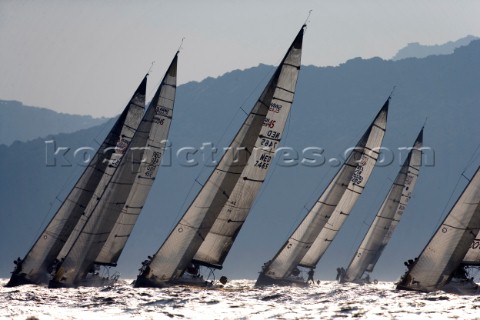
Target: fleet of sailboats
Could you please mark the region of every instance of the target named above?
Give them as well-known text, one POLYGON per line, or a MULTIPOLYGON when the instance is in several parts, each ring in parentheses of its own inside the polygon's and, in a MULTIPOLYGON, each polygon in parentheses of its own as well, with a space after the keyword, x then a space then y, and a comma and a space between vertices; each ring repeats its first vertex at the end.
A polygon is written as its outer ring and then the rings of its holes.
POLYGON ((423 132, 422 128, 407 156, 389 191, 369 229, 346 270, 342 268, 337 269, 338 273, 337 279, 341 283, 347 282, 364 283, 370 283, 370 273, 372 272, 384 249, 391 238, 396 227, 399 222, 410 199, 419 174, 422 158, 423 132))
POLYGON ((133 96, 92 159, 74 186, 45 229, 24 258, 15 260, 16 267, 7 286, 15 286, 25 284, 40 284, 47 285, 51 279, 50 275, 54 266, 58 261, 58 255, 79 221, 85 221, 87 212, 91 210, 90 200, 98 198, 106 186, 106 177, 116 168, 115 164, 123 157, 123 151, 133 137, 140 122, 144 109, 147 77, 145 77, 135 92, 133 96))
POLYGON ((97 275, 97 269, 101 266, 115 266, 124 245, 145 202, 154 180, 159 167, 168 134, 173 113, 176 89, 177 68, 178 52, 177 52, 129 144, 124 156, 117 166, 115 171, 109 178, 109 182, 101 195, 97 200, 93 209, 79 229, 78 233, 71 234, 74 238, 65 255, 61 255, 61 260, 56 269, 53 279, 49 282, 49 287, 70 287, 94 285, 111 281, 97 275))
POLYGON ((350 154, 319 198, 289 238, 273 258, 264 264, 255 285, 259 286, 272 285, 293 285, 304 286, 306 283, 299 268, 311 268, 310 274, 313 275, 313 270, 333 239, 353 207, 364 188, 378 158, 381 145, 386 130, 387 116, 390 97, 389 97, 350 154))
MULTIPOLYGON (((145 111, 147 74, 74 186, 43 231, 23 259, 18 258, 7 287, 29 284, 49 286, 49 288, 111 285, 118 279, 118 273, 110 275, 110 268, 115 267, 146 201, 157 174, 168 137, 176 96, 178 51, 167 70, 149 106, 145 111)), ((188 208, 155 254, 143 262, 134 287, 164 287, 174 285, 212 286, 214 278, 204 277, 201 269, 210 269, 210 275, 222 268, 226 258, 250 211, 271 166, 274 155, 281 141, 294 98, 301 64, 303 36, 307 25, 303 25, 271 78, 236 134, 227 150, 188 208)), ((386 129, 388 109, 391 97, 388 98, 358 142, 318 199, 275 256, 263 265, 255 286, 284 285, 307 286, 313 279, 314 270, 347 218, 364 189, 377 161, 386 129), (309 269, 307 282, 302 275, 309 269)), ((406 261, 408 270, 397 284, 397 289, 429 292, 439 290, 457 293, 479 293, 479 288, 468 274, 469 268, 480 266, 480 166, 461 195, 417 259, 406 261)), ((339 282, 370 283, 370 275, 401 218, 413 191, 422 163, 423 127, 347 269, 337 268, 339 282)), ((221 277, 220 282, 225 285, 227 278, 221 277)))
POLYGON ((117 275, 99 274, 100 266, 115 266, 128 237, 143 206, 158 169, 171 122, 176 88, 177 52, 147 111, 144 113, 146 82, 145 77, 126 108, 66 199, 24 259, 17 259, 15 269, 7 286, 14 286, 24 284, 41 284, 53 287, 100 286, 111 284, 117 279, 117 275))

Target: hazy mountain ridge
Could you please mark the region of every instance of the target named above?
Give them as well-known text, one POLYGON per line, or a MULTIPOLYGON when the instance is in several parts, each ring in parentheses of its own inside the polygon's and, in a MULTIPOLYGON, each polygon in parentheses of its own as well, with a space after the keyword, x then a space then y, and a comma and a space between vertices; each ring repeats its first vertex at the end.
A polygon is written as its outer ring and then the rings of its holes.
MULTIPOLYGON (((438 223, 456 182, 479 143, 480 129, 478 122, 480 67, 480 41, 472 41, 469 45, 456 49, 454 54, 396 61, 387 61, 377 58, 365 60, 356 57, 337 67, 320 68, 311 66, 302 66, 294 103, 282 144, 301 152, 306 146, 324 147, 326 163, 318 167, 295 166, 291 167, 276 166, 272 169, 251 213, 228 258, 221 274, 236 278, 255 278, 262 264, 273 256, 305 213, 303 207, 311 205, 337 169, 328 165, 328 159, 339 157, 347 148, 355 144, 394 87, 384 145, 394 151, 395 160, 392 165, 376 168, 363 194, 343 228, 317 267, 318 278, 333 279, 338 265, 346 266, 400 167, 397 148, 410 146, 427 117, 424 143, 435 150, 435 166, 422 167, 416 189, 398 229, 376 268, 377 278, 396 279, 403 270, 403 261, 419 253, 438 223)), ((54 210, 48 213, 51 201, 58 207, 57 194, 61 200, 82 170, 78 167, 46 167, 45 160, 47 151, 44 139, 0 147, 1 178, 9 187, 1 190, 2 218, 0 226, 0 246, 1 250, 0 275, 6 277, 13 267, 12 260, 25 254, 54 210)), ((242 109, 248 112, 275 68, 261 65, 242 71, 232 71, 222 76, 179 86, 170 137, 172 158, 178 148, 185 146, 200 147, 203 142, 222 142, 216 146, 227 145, 246 115, 242 109)), ((143 258, 156 251, 199 188, 195 178, 202 182, 212 168, 186 167, 174 161, 172 165, 162 167, 134 232, 119 262, 119 270, 126 276, 133 277, 143 258)), ((52 137, 58 146, 79 147, 89 143, 95 147, 103 135, 109 124, 79 132, 52 137)))
POLYGON ((456 48, 463 46, 468 45, 471 41, 479 39, 477 36, 469 35, 465 37, 454 41, 450 41, 446 43, 438 45, 423 45, 417 42, 410 43, 405 47, 399 50, 392 60, 399 60, 409 58, 423 58, 432 55, 442 55, 449 54, 453 53, 456 48))
POLYGON ((75 115, 63 113, 59 113, 45 108, 35 107, 25 105, 21 102, 13 100, 0 100, 0 144, 9 145, 15 141, 26 141, 49 135, 61 133, 68 133, 91 127, 106 122, 108 118, 94 118, 90 116, 75 115))

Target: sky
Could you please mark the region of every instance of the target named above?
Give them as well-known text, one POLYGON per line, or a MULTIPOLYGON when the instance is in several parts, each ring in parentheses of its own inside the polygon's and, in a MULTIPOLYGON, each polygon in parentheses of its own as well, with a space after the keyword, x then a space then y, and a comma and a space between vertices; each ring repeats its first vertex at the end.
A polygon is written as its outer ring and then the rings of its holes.
POLYGON ((470 35, 480 36, 480 2, 475 0, 456 1, 444 0, 365 0, 361 1, 305 0, 294 1, 280 0, 204 0, 141 0, 86 0, 82 1, 54 0, 35 1, 15 0, 0 0, 0 100, 19 100, 27 105, 44 107, 60 112, 76 114, 111 117, 121 112, 144 75, 151 68, 147 93, 147 100, 152 96, 167 67, 184 38, 179 63, 178 80, 180 84, 218 76, 233 70, 254 67, 261 63, 271 65, 278 64, 296 34, 311 12, 305 37, 302 61, 303 65, 336 66, 354 57, 390 59, 400 49, 409 43, 416 42, 427 45, 440 44, 470 35))

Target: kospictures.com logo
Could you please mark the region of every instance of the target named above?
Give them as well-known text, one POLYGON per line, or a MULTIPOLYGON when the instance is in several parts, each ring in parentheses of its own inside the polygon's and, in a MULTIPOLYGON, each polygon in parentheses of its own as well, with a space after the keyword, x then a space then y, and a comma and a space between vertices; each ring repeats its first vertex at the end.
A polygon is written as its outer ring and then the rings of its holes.
MULTIPOLYGON (((382 147, 372 150, 352 147, 345 150, 337 156, 327 158, 325 149, 315 146, 298 149, 286 146, 277 148, 268 160, 268 164, 275 158, 275 165, 286 167, 298 166, 317 167, 326 165, 336 167, 341 166, 353 151, 357 151, 355 161, 360 162, 362 152, 367 154, 372 153, 378 154, 377 166, 402 165, 409 153, 412 147, 404 147, 392 148, 382 147)), ((206 142, 199 146, 175 146, 166 139, 162 144, 161 166, 167 167, 176 164, 187 167, 201 166, 212 167, 217 165, 223 155, 229 155, 232 162, 243 166, 249 157, 255 159, 256 152, 264 152, 269 147, 261 147, 248 150, 242 147, 234 148, 226 147, 218 148, 211 142, 206 142)), ((45 165, 51 167, 59 166, 66 167, 75 165, 86 166, 91 161, 97 152, 95 148, 89 146, 76 148, 64 146, 58 146, 54 140, 47 140, 45 144, 45 165)), ((137 148, 121 148, 117 146, 97 151, 104 155, 104 161, 108 161, 109 155, 114 152, 125 154, 128 162, 140 157, 142 162, 146 160, 148 154, 153 151, 147 147, 137 148)), ((430 147, 422 147, 417 150, 422 151, 421 166, 435 166, 435 151, 430 147)))

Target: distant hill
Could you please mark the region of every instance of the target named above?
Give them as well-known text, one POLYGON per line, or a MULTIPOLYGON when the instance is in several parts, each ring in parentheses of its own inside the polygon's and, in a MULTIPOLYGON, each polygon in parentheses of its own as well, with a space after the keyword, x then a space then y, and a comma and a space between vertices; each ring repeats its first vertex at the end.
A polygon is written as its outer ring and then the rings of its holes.
POLYGON ((469 35, 465 37, 455 41, 450 41, 444 44, 438 45, 422 45, 416 42, 414 43, 410 43, 405 47, 399 50, 392 60, 399 60, 407 58, 423 58, 432 55, 440 55, 451 54, 456 48, 467 45, 472 41, 480 38, 475 36, 469 35))
POLYGON ((0 100, 0 144, 9 145, 15 141, 28 141, 39 137, 43 137, 50 134, 67 133, 73 132, 100 124, 108 120, 105 118, 95 118, 88 116, 75 115, 60 113, 44 108, 27 106, 18 101, 12 101, 0 100))
MULTIPOLYGON (((427 117, 424 143, 433 150, 428 155, 428 166, 422 167, 414 194, 394 235, 375 269, 373 276, 381 280, 394 280, 404 272, 403 261, 418 255, 460 190, 448 202, 464 168, 467 178, 476 168, 478 161, 467 167, 480 141, 479 111, 480 95, 480 40, 454 50, 454 54, 430 56, 426 58, 389 61, 376 58, 366 60, 357 58, 335 67, 302 66, 295 99, 282 144, 300 152, 306 147, 314 146, 324 148, 325 164, 317 167, 295 166, 287 167, 276 165, 272 168, 256 202, 226 261, 223 271, 217 271, 217 277, 224 274, 230 277, 255 279, 262 264, 273 256, 306 212, 304 208, 312 204, 337 170, 329 164, 329 159, 336 158, 356 143, 394 87, 383 146, 390 149, 394 158, 390 165, 377 167, 346 223, 317 267, 316 274, 320 279, 335 279, 335 269, 348 263, 400 167, 399 148, 410 147, 427 117)), ((117 267, 124 277, 134 277, 142 261, 157 250, 194 196, 212 168, 182 166, 175 156, 177 149, 187 146, 199 147, 205 142, 214 142, 218 149, 228 144, 248 111, 255 101, 274 70, 272 66, 262 65, 242 71, 236 70, 215 79, 211 78, 179 86, 170 137, 171 147, 166 153, 151 193, 117 267)), ((27 142, 17 142, 8 147, 0 145, 0 179, 4 186, 0 191, 1 214, 0 229, 0 276, 6 277, 13 268, 13 259, 26 253, 58 206, 82 170, 70 150, 66 157, 68 162, 58 160, 57 166, 46 166, 46 156, 53 156, 42 138, 27 142)), ((101 126, 46 138, 56 141, 56 147, 67 146, 72 149, 86 145, 97 146, 112 122, 101 126)), ((193 156, 201 162, 201 152, 193 156)), ((465 185, 465 179, 460 179, 459 187, 465 185)))

